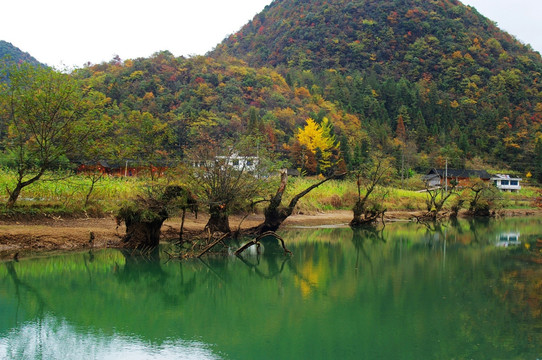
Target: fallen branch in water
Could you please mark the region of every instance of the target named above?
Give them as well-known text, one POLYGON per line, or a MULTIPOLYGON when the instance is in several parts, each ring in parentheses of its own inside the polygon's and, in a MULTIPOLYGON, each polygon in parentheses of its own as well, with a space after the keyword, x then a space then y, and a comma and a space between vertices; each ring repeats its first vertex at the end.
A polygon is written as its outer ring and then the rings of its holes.
POLYGON ((237 255, 241 254, 244 251, 250 247, 254 245, 260 245, 259 240, 260 240, 266 237, 270 236, 274 237, 280 241, 285 252, 285 254, 288 253, 292 254, 292 252, 285 247, 285 243, 283 239, 273 231, 267 231, 247 243, 237 250, 236 250, 234 254, 237 255))
POLYGON ((197 255, 197 258, 199 258, 206 253, 216 245, 222 241, 226 238, 232 234, 230 233, 226 233, 224 234, 212 243, 207 246, 202 252, 197 255))

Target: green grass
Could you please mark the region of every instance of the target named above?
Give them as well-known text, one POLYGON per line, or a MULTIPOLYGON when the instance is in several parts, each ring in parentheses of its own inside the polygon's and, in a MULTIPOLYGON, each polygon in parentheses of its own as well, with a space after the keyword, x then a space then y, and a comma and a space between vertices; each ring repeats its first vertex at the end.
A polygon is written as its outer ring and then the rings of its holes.
MULTIPOLYGON (((96 183, 89 199, 89 206, 84 207, 86 197, 91 185, 90 177, 82 175, 68 176, 68 174, 46 174, 43 180, 38 181, 24 188, 21 193, 14 209, 9 210, 3 209, 4 213, 26 213, 31 215, 37 213, 76 213, 88 211, 103 213, 114 211, 122 201, 133 197, 147 185, 147 180, 129 177, 112 177, 106 176, 96 183)), ((8 199, 8 189, 14 189, 16 182, 15 173, 0 169, 0 202, 5 204, 8 199)))
MULTIPOLYGON (((298 202, 297 211, 307 213, 330 210, 341 209, 351 209, 357 198, 357 186, 353 180, 332 180, 323 184, 309 193, 298 202)), ((378 197, 385 193, 383 202, 384 206, 390 211, 417 211, 426 209, 426 204, 427 194, 416 190, 399 189, 400 182, 396 182, 391 186, 379 187, 375 192, 378 197)), ((527 185, 523 187, 521 191, 516 193, 504 192, 500 193, 501 206, 505 209, 527 209, 535 207, 534 202, 537 196, 541 196, 539 188, 527 185)), ((294 195, 302 191, 320 180, 315 178, 291 178, 289 182, 286 194, 284 199, 288 200, 294 195)), ((405 187, 422 190, 424 188, 415 181, 409 183, 405 183, 405 187)), ((448 208, 453 200, 453 196, 447 203, 448 208)))
MULTIPOLYGON (((116 212, 123 201, 132 199, 142 192, 151 183, 150 179, 130 177, 104 177, 96 184, 88 206, 84 206, 86 196, 91 184, 90 178, 84 175, 62 176, 55 174, 54 179, 50 173, 44 181, 39 181, 23 189, 16 207, 10 210, 0 206, 0 212, 5 215, 18 214, 37 215, 42 214, 57 215, 76 215, 80 214, 101 215, 116 212)), ((335 210, 351 210, 357 199, 357 187, 355 181, 351 180, 331 180, 310 192, 298 202, 296 212, 313 213, 335 210)), ((424 210, 427 194, 412 190, 401 190, 399 181, 390 186, 378 188, 375 193, 381 200, 384 193, 383 205, 390 211, 399 211, 424 210)), ((535 207, 534 199, 540 195, 540 188, 532 186, 526 186, 518 193, 500 193, 504 209, 522 209, 535 207)), ((295 195, 321 180, 317 178, 298 178, 290 177, 283 202, 285 204, 295 195)), ((15 173, 0 169, 0 202, 6 204, 8 196, 6 189, 15 187, 15 173)), ((275 179, 268 186, 267 197, 276 191, 279 180, 275 179)), ((420 188, 417 180, 405 182, 405 187, 412 189, 420 188)), ((158 179, 158 183, 171 181, 166 178, 158 179)))
MULTIPOLYGON (((354 205, 358 196, 358 190, 355 182, 351 180, 332 180, 323 184, 319 187, 313 190, 299 201, 297 208, 297 212, 314 212, 341 209, 345 209, 350 210, 354 205)), ((425 206, 425 194, 409 190, 403 190, 393 187, 379 187, 373 194, 381 200, 383 195, 383 204, 390 210, 422 210, 425 206)), ((313 184, 319 181, 319 179, 309 178, 295 178, 290 180, 285 197, 288 200, 296 194, 302 191, 313 184)))

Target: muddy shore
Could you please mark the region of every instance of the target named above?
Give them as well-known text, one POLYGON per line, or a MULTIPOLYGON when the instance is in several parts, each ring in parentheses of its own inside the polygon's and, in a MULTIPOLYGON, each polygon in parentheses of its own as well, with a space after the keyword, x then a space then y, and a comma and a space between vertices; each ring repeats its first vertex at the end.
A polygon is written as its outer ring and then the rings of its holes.
MULTIPOLYGON (((41 252, 76 250, 95 248, 119 247, 125 231, 124 225, 117 226, 114 217, 98 218, 72 218, 51 217, 38 219, 0 219, 0 259, 7 259, 26 256, 41 252)), ((296 226, 310 226, 348 224, 352 217, 352 212, 347 210, 313 214, 298 214, 290 216, 283 225, 284 228, 296 226)), ((173 218, 165 222, 161 232, 164 240, 177 238, 179 232, 180 224, 180 219, 173 218)), ((205 215, 195 218, 190 215, 185 222, 185 229, 191 233, 202 232, 208 219, 205 215)), ((407 220, 418 212, 386 212, 386 221, 401 220, 407 220)), ((542 210, 508 210, 502 215, 507 216, 523 216, 542 215, 542 210)), ((258 225, 263 220, 263 215, 254 214, 243 220, 241 224, 242 229, 258 225)), ((230 225, 232 229, 237 229, 242 218, 238 216, 231 216, 230 225)))

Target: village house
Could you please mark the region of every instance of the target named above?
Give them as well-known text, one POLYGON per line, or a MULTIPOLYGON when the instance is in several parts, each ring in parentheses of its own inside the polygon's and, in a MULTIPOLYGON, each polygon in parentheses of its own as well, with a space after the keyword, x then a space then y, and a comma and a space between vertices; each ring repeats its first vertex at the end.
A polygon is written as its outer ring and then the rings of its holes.
POLYGON ((522 189, 520 183, 522 180, 521 178, 512 177, 508 175, 497 174, 490 179, 497 188, 503 191, 517 192, 522 189))
POLYGON ((216 156, 214 160, 200 160, 192 161, 192 167, 207 167, 211 168, 218 164, 221 166, 228 166, 238 171, 252 172, 256 171, 260 161, 259 157, 255 156, 242 156, 236 153, 229 156, 216 156))
POLYGON ((256 156, 242 156, 236 153, 228 157, 224 156, 219 156, 216 158, 223 162, 226 161, 228 166, 232 166, 235 170, 240 171, 255 172, 259 163, 259 158, 256 156))
POLYGON ((471 181, 476 178, 485 181, 490 181, 491 175, 484 170, 455 169, 437 169, 433 168, 428 173, 428 174, 422 177, 427 188, 432 188, 446 185, 451 186, 453 182, 459 187, 464 187, 470 185, 471 181))

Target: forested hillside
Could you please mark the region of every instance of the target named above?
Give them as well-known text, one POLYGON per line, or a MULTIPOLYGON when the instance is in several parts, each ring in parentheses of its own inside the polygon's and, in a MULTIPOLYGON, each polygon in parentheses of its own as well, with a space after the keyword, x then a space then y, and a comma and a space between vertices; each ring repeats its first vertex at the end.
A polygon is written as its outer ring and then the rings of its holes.
POLYGON ((24 52, 10 43, 2 40, 0 40, 0 59, 9 61, 14 63, 18 63, 25 62, 30 63, 34 65, 43 65, 28 53, 24 52))
MULTIPOLYGON (((95 144, 96 156, 110 160, 137 159, 150 164, 183 159, 187 151, 197 145, 250 136, 258 138, 258 146, 266 147, 295 167, 312 174, 329 172, 338 167, 355 169, 375 150, 395 158, 396 169, 424 171, 428 168, 444 166, 446 159, 452 167, 486 167, 505 168, 542 175, 542 98, 540 81, 542 62, 540 55, 499 29, 493 22, 456 0, 275 0, 237 33, 227 38, 206 56, 183 58, 164 51, 145 58, 123 60, 117 57, 108 62, 77 69, 72 75, 83 82, 84 86, 103 93, 107 99, 103 120, 100 124, 101 140, 95 144)), ((89 154, 72 154, 80 160, 89 154)))
POLYGON ((244 59, 250 66, 271 66, 284 76, 290 85, 306 87, 360 118, 362 125, 376 142, 372 144, 386 147, 387 140, 394 138, 416 143, 418 152, 454 158, 459 166, 466 159, 479 156, 491 161, 523 167, 533 166, 531 160, 540 128, 542 105, 540 95, 540 77, 542 66, 540 55, 499 29, 493 22, 479 14, 476 10, 454 0, 421 1, 417 0, 310 0, 306 1, 276 0, 237 33, 230 36, 211 53, 214 58, 226 54, 244 59))
MULTIPOLYGON (((292 140, 300 127, 305 127, 307 118, 322 119, 325 115, 334 125, 336 132, 349 139, 366 139, 358 117, 339 109, 337 105, 311 93, 307 88, 290 86, 280 74, 269 68, 250 68, 242 61, 232 58, 216 60, 210 57, 176 58, 168 52, 160 52, 149 58, 123 61, 115 59, 106 64, 94 65, 77 71, 76 76, 83 79, 96 90, 103 92, 110 99, 106 119, 109 124, 110 158, 153 158, 157 160, 183 156, 185 150, 197 144, 229 138, 234 139, 250 135, 260 138, 261 144, 287 158, 296 156, 296 148, 291 149, 292 140)), ((338 148, 334 156, 339 157, 338 148)))

